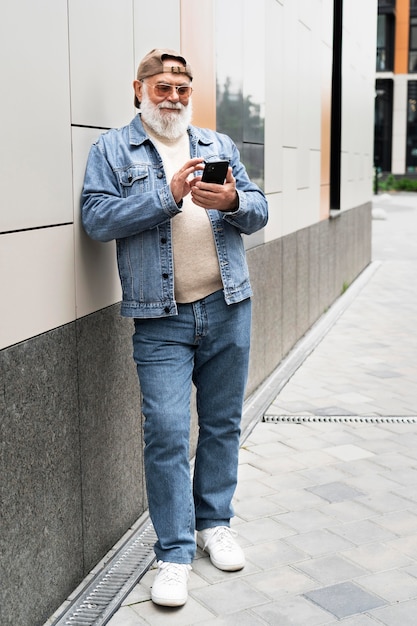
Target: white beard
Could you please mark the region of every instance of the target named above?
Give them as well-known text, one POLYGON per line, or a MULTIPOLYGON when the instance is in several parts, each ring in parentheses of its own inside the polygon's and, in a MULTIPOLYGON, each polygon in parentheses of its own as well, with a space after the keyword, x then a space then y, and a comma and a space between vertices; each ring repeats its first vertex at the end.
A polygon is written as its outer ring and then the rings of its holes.
POLYGON ((192 118, 192 103, 190 99, 186 107, 179 102, 173 103, 166 101, 159 104, 153 104, 149 98, 146 84, 143 84, 142 99, 140 107, 141 115, 143 121, 154 132, 159 136, 171 140, 175 140, 182 136, 187 130, 192 118), (167 109, 173 109, 173 113, 167 113, 167 109), (164 114, 160 112, 161 107, 165 109, 164 114))

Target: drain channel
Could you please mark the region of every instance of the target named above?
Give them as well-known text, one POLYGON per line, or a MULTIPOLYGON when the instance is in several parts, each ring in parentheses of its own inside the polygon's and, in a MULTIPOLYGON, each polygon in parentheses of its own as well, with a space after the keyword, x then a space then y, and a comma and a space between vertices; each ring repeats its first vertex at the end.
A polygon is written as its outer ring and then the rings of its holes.
POLYGON ((353 415, 333 416, 292 415, 282 415, 278 416, 274 415, 264 415, 262 419, 263 422, 277 423, 294 423, 317 422, 346 423, 373 423, 377 424, 390 423, 417 423, 417 416, 357 416, 353 415))
POLYGON ((152 523, 148 519, 120 549, 109 562, 93 579, 74 600, 67 610, 55 620, 51 626, 103 626, 117 610, 124 599, 147 571, 155 559, 153 547, 156 540, 156 535, 152 523))

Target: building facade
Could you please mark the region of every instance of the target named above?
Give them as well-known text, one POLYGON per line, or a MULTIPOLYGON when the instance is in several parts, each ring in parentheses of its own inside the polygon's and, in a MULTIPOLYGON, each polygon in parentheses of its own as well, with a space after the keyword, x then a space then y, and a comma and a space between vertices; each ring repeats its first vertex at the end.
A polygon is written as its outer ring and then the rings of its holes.
POLYGON ((0 327, 1 505, 0 620, 2 626, 40 626, 146 509, 142 459, 142 420, 139 387, 132 358, 132 324, 119 316, 120 290, 113 243, 91 242, 80 227, 79 202, 87 153, 100 132, 128 123, 134 115, 132 83, 139 60, 153 47, 180 49, 194 67, 194 123, 228 132, 238 144, 250 174, 266 191, 271 216, 265 229, 245 239, 254 292, 252 347, 248 396, 272 373, 285 355, 371 260, 371 217, 377 0, 213 0, 41 0, 5 0, 0 8, 0 62, 2 70, 0 251, 1 322, 0 327))
POLYGON ((415 175, 417 171, 417 0, 378 0, 377 54, 376 59, 375 126, 374 153, 375 165, 383 172, 387 172, 397 175, 415 175))

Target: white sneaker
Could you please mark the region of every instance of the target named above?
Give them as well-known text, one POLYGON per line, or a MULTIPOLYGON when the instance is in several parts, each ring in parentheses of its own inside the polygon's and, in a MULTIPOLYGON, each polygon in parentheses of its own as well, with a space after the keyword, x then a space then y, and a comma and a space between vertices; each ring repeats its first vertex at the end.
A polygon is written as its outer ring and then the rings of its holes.
POLYGON ((217 527, 205 529, 197 533, 197 545, 209 554, 211 562, 219 569, 226 571, 236 571, 242 569, 245 565, 245 557, 243 551, 235 540, 236 532, 225 526, 217 526, 217 527))
POLYGON ((156 604, 166 606, 181 606, 186 603, 188 596, 188 590, 187 585, 189 577, 189 573, 191 566, 187 564, 181 564, 168 562, 158 561, 158 571, 154 580, 151 592, 151 599, 156 604))

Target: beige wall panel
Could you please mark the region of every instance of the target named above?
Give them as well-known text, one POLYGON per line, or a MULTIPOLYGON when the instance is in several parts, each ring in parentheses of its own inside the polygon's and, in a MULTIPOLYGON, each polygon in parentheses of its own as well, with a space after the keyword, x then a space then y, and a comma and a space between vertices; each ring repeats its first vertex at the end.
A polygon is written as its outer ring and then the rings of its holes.
POLYGON ((211 0, 201 0, 197 2, 193 0, 181 0, 181 50, 192 66, 194 74, 193 83, 193 123, 200 127, 216 128, 216 78, 215 65, 216 61, 214 39, 215 17, 215 2, 211 0), (196 24, 204 24, 204 28, 196 28, 196 24))
POLYGON ((74 181, 74 230, 76 289, 76 314, 78 318, 121 301, 121 291, 116 259, 116 247, 114 241, 104 243, 91 240, 85 232, 81 224, 80 201, 86 163, 90 147, 101 131, 95 129, 73 128, 73 159, 74 181))
POLYGON ((320 219, 327 219, 330 209, 330 151, 331 129, 331 100, 332 78, 332 49, 322 40, 320 53, 321 65, 321 139, 320 144, 321 156, 320 179, 321 186, 320 197, 320 219))
POLYGON ((1 109, 0 130, 0 194, 2 201, 0 216, 0 233, 48 225, 66 223, 72 220, 70 120, 68 47, 67 26, 67 3, 54 0, 43 0, 40 11, 39 3, 28 0, 9 2, 2 10, 0 26, 1 109))
POLYGON ((330 207, 330 184, 322 184, 320 190, 320 220, 326 219, 329 215, 330 207))
POLYGON ((132 81, 135 73, 133 43, 133 15, 132 0, 87 0, 69 0, 69 24, 71 75, 71 103, 73 124, 103 127, 117 127, 129 122, 134 114, 132 81))
POLYGON ((75 320, 75 291, 74 266, 73 225, 59 227, 47 228, 4 235, 0 236, 0 283, 2 287, 1 300, 0 349, 22 341, 75 320))

